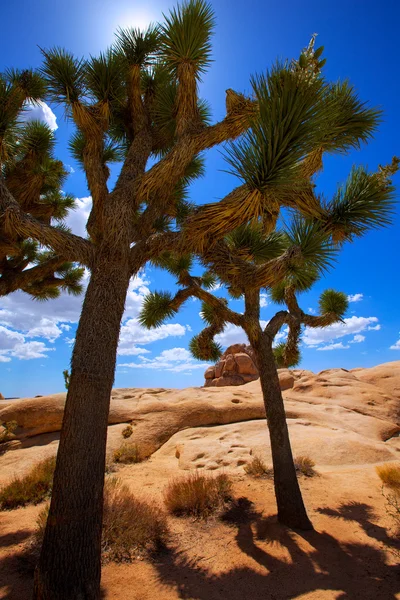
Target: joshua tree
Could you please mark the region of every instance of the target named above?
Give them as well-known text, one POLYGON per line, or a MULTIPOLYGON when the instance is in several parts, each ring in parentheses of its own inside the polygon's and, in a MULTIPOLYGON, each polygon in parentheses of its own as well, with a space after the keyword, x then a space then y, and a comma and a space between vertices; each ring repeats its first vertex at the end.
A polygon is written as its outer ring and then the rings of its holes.
MULTIPOLYGON (((146 297, 140 317, 141 323, 147 327, 157 327, 167 318, 175 314, 183 303, 191 296, 203 300, 201 315, 207 325, 203 331, 192 339, 190 346, 193 355, 202 360, 217 360, 221 353, 221 348, 214 340, 215 336, 223 331, 228 322, 243 328, 254 350, 258 367, 270 437, 274 472, 274 479, 279 521, 293 528, 308 529, 312 527, 305 509, 296 475, 277 370, 277 366, 295 366, 299 360, 299 342, 302 324, 311 327, 324 327, 340 320, 347 309, 346 295, 328 289, 320 297, 320 316, 312 316, 303 312, 298 305, 296 295, 310 287, 331 262, 335 252, 327 234, 320 227, 297 219, 289 231, 263 234, 261 226, 249 225, 242 226, 229 234, 219 243, 224 250, 218 254, 218 279, 227 286, 232 298, 243 297, 245 306, 244 313, 239 313, 230 309, 225 298, 218 297, 209 291, 217 278, 207 271, 201 278, 190 275, 191 257, 166 254, 159 259, 158 264, 177 276, 182 287, 174 297, 167 293, 153 292, 146 297), (279 311, 263 329, 260 323, 260 292, 263 288, 269 291, 274 301, 288 305, 286 310, 279 311), (286 342, 273 347, 275 337, 284 324, 288 327, 288 337, 286 342), (238 270, 230 268, 235 261, 245 261, 247 273, 245 286, 243 282, 244 266, 238 270), (291 261, 285 258, 277 270, 277 259, 292 255, 291 261), (258 274, 268 272, 268 278, 264 275, 257 281, 258 274), (274 270, 267 269, 271 262, 274 266, 274 270)), ((204 260, 211 269, 215 261, 204 260)))
MULTIPOLYGON (((162 252, 184 248, 197 252, 218 242, 228 231, 258 216, 267 230, 272 229, 281 204, 294 207, 318 219, 326 216, 314 194, 310 178, 319 167, 322 153, 347 150, 370 136, 377 123, 377 112, 364 107, 347 84, 328 85, 319 75, 321 50, 308 49, 296 63, 276 66, 268 76, 253 80, 254 97, 250 99, 229 89, 226 93, 226 117, 214 125, 209 124, 208 108, 198 97, 198 82, 210 62, 214 19, 211 7, 202 0, 191 0, 169 13, 163 24, 143 32, 133 29, 118 31, 116 45, 98 57, 79 59, 63 49, 45 50, 41 74, 45 82, 45 99, 64 105, 67 116, 77 127, 70 147, 84 169, 94 205, 87 224, 87 240, 42 222, 21 206, 3 177, 0 181, 0 232, 7 239, 16 235, 39 242, 65 261, 80 263, 89 269, 90 276, 74 346, 69 385, 52 492, 52 500, 39 563, 35 578, 35 598, 50 600, 95 599, 99 598, 102 506, 107 425, 119 333, 129 281, 150 260, 155 260, 162 252), (238 188, 219 204, 189 218, 191 211, 185 196, 186 185, 201 172, 200 153, 244 134, 249 128, 262 144, 247 161, 248 170, 253 165, 253 179, 238 188), (108 162, 121 160, 120 174, 112 191, 108 186, 108 162), (204 224, 211 212, 214 225, 209 238, 204 224)), ((388 195, 385 183, 371 199, 366 177, 361 203, 367 212, 379 212, 388 195)), ((232 150, 232 164, 237 163, 247 138, 232 150)), ((276 259, 276 267, 291 258, 289 254, 276 259)))
MULTIPOLYGON (((70 209, 74 207, 74 198, 62 193, 60 188, 68 175, 61 161, 55 159, 53 155, 55 140, 52 132, 47 125, 34 121, 26 123, 22 119, 27 100, 36 101, 44 92, 45 86, 40 76, 30 71, 10 71, 0 76, 0 176, 16 202, 16 208, 34 217, 38 227, 53 224, 55 232, 64 230, 63 221, 70 209)), ((44 300, 57 297, 62 289, 74 294, 79 294, 82 290, 80 283, 83 272, 82 268, 76 267, 54 252, 43 250, 34 236, 17 230, 2 228, 0 235, 0 297, 20 289, 37 299, 44 300)))

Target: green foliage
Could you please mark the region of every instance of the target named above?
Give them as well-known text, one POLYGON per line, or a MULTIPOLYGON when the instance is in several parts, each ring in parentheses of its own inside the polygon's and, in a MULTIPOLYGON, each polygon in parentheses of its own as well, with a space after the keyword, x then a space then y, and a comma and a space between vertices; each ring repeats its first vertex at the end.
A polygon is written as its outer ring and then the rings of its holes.
POLYGON ((251 128, 237 141, 228 146, 226 158, 232 173, 244 181, 250 188, 266 194, 269 192, 273 195, 279 192, 286 193, 293 190, 292 185, 299 186, 300 163, 315 147, 320 128, 324 85, 322 79, 318 78, 312 81, 302 80, 287 66, 278 65, 264 76, 253 77, 252 82, 253 89, 259 108, 259 116, 253 123, 251 128))
POLYGON ((226 242, 229 248, 235 253, 246 259, 251 260, 256 264, 260 264, 265 263, 274 258, 276 258, 282 254, 286 248, 286 239, 282 232, 274 231, 266 235, 263 231, 262 225, 259 223, 254 224, 245 224, 229 233, 226 237, 226 242))
POLYGON ((0 506, 1 510, 7 510, 12 509, 29 504, 38 504, 51 494, 53 475, 56 461, 55 457, 51 457, 40 462, 26 475, 20 478, 16 478, 7 485, 0 489, 0 506))
POLYGON ((206 271, 202 276, 202 285, 205 289, 209 290, 213 288, 217 285, 218 281, 218 280, 217 276, 210 271, 206 271))
POLYGON ((113 102, 120 103, 124 101, 125 97, 125 89, 121 77, 121 58, 112 49, 108 49, 106 52, 102 53, 97 57, 92 57, 86 62, 85 69, 85 82, 88 90, 96 102, 113 102))
POLYGON ((223 473, 216 476, 204 476, 196 472, 171 481, 167 486, 164 492, 164 501, 169 512, 175 515, 180 516, 191 515, 197 517, 206 518, 219 509, 231 499, 231 495, 232 483, 228 475, 223 473))
POLYGON ((390 183, 390 176, 398 169, 399 159, 395 158, 389 167, 381 167, 378 173, 369 173, 362 167, 354 168, 344 186, 340 187, 331 202, 327 203, 326 209, 328 216, 324 227, 332 236, 334 242, 342 242, 362 235, 368 230, 386 226, 391 223, 395 205, 394 187, 390 183))
POLYGON ((166 292, 151 292, 145 297, 141 312, 138 318, 139 323, 145 327, 150 328, 156 328, 163 324, 165 320, 172 317, 177 311, 172 306, 172 297, 170 293, 166 292))
MULTIPOLYGON (((216 324, 223 325, 223 320, 221 323, 221 318, 217 308, 203 301, 201 307, 200 315, 203 320, 210 325, 216 324)), ((228 307, 228 301, 224 298, 220 298, 218 299, 228 307)))
POLYGON ((153 64, 159 52, 160 35, 159 26, 151 24, 146 30, 142 31, 136 28, 119 29, 116 34, 117 40, 115 46, 116 50, 125 58, 128 67, 132 66, 149 67, 153 64))
POLYGON ((161 28, 162 55, 166 63, 173 73, 176 73, 181 64, 190 63, 195 69, 196 77, 205 72, 211 61, 211 38, 215 21, 212 6, 203 0, 190 0, 183 2, 170 11, 169 15, 164 15, 165 23, 161 28))
POLYGON ((318 222, 313 222, 303 218, 295 217, 292 221, 291 226, 286 230, 287 244, 287 248, 296 248, 300 250, 300 257, 295 257, 288 269, 288 278, 295 289, 301 291, 309 288, 315 281, 317 277, 325 272, 331 267, 336 258, 338 252, 337 248, 333 245, 327 233, 323 230, 318 222))
POLYGON ((65 383, 65 387, 68 391, 70 380, 70 376, 69 369, 68 371, 67 369, 63 371, 64 383, 65 383))
POLYGON ((286 342, 282 342, 278 344, 273 348, 274 359, 278 368, 293 368, 299 365, 302 359, 300 351, 292 351, 290 361, 287 360, 286 351, 286 342))
POLYGON ((321 315, 325 314, 330 313, 337 315, 338 319, 342 318, 346 312, 348 308, 348 302, 347 297, 344 293, 336 291, 332 289, 326 289, 321 295, 319 301, 319 307, 321 315))
POLYGON ((199 345, 199 335, 192 338, 189 344, 189 349, 194 358, 201 360, 205 360, 215 362, 219 359, 222 353, 222 347, 213 340, 208 341, 207 346, 203 343, 199 345))
POLYGON ((41 73, 45 80, 47 85, 47 92, 51 100, 56 103, 63 103, 70 105, 81 100, 87 90, 86 85, 86 62, 82 59, 78 59, 71 53, 61 48, 54 48, 46 51, 42 49, 44 60, 41 73))

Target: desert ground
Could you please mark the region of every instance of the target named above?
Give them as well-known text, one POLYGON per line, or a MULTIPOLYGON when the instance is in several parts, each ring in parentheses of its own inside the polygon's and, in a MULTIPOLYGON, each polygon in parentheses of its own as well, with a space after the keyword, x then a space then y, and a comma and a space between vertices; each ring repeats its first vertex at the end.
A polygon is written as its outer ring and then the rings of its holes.
MULTIPOLYGON (((307 455, 315 462, 316 476, 300 476, 300 483, 306 505, 315 530, 308 532, 294 532, 277 523, 272 479, 255 479, 246 474, 244 467, 255 455, 272 464, 259 382, 255 381, 239 387, 171 389, 113 389, 109 422, 108 449, 110 455, 123 443, 122 430, 132 423, 133 438, 147 458, 142 463, 117 466, 115 475, 125 482, 135 494, 163 508, 163 491, 170 480, 191 471, 211 473, 225 472, 232 478, 234 501, 219 514, 206 520, 168 516, 170 535, 166 549, 153 556, 140 557, 130 563, 108 563, 103 567, 102 586, 104 599, 151 600, 290 599, 312 600, 351 599, 400 599, 400 546, 387 511, 381 484, 374 467, 386 463, 398 463, 400 459, 400 361, 365 369, 334 369, 315 374, 309 371, 279 371, 281 380, 294 456, 307 455)), ((25 473, 37 462, 56 453, 65 393, 51 396, 0 402, 0 421, 17 421, 16 439, 4 444, 0 460, 0 486, 25 473)), ((40 505, 0 512, 0 599, 23 600, 30 598, 32 582, 32 566, 27 553, 38 515, 44 507, 40 505)))

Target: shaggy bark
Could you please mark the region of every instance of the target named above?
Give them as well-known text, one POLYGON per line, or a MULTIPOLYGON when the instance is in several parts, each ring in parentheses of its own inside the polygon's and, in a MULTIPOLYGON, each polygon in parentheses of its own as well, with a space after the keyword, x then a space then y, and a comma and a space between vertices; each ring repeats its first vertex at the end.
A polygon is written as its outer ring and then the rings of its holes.
POLYGON ((278 512, 278 520, 283 524, 295 529, 309 530, 313 528, 306 511, 302 497, 295 469, 281 390, 272 347, 272 342, 264 333, 250 340, 255 352, 258 366, 270 438, 274 475, 274 483, 278 512))
POLYGON ((119 332, 131 272, 129 266, 129 244, 119 249, 106 247, 99 252, 87 291, 79 324, 72 360, 72 368, 57 460, 48 524, 44 538, 40 560, 35 576, 34 600, 97 600, 100 596, 100 578, 101 534, 106 441, 110 396, 113 383, 119 332))

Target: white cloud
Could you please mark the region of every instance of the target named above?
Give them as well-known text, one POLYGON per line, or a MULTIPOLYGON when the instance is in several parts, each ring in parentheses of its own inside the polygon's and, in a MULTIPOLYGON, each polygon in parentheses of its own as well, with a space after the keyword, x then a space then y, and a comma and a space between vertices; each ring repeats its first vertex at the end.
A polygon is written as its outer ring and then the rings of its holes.
POLYGON ((350 341, 350 343, 360 343, 364 342, 366 338, 364 337, 366 336, 358 334, 354 336, 353 340, 350 341))
POLYGON ((310 307, 309 309, 308 307, 308 312, 311 314, 316 314, 316 310, 310 307))
POLYGON ((344 323, 336 323, 324 328, 314 328, 306 327, 304 332, 303 341, 307 346, 316 346, 323 343, 327 343, 339 338, 349 335, 353 335, 369 329, 372 323, 376 323, 379 319, 376 317, 362 317, 352 316, 352 317, 344 319, 344 323))
POLYGON ((269 300, 269 296, 267 294, 261 293, 260 296, 260 307, 263 308, 269 305, 270 304, 269 300))
POLYGON ((74 338, 66 337, 65 336, 64 341, 67 345, 72 346, 75 342, 75 336, 74 338))
POLYGON ((391 346, 390 347, 391 350, 400 350, 400 338, 396 343, 391 346))
POLYGON ((355 294, 346 296, 349 303, 358 302, 362 300, 363 300, 363 294, 361 293, 357 293, 355 294))
POLYGON ((19 359, 26 360, 42 357, 47 357, 46 352, 52 350, 51 348, 47 348, 43 342, 26 342, 25 337, 20 333, 9 329, 3 326, 0 326, 0 362, 9 362, 14 357, 19 359))
POLYGON ((138 354, 136 344, 143 344, 145 345, 169 337, 180 337, 185 335, 187 330, 186 326, 176 323, 168 324, 164 324, 155 329, 148 330, 141 325, 136 318, 131 318, 126 321, 121 328, 120 338, 118 350, 118 354, 129 355, 131 354, 136 355, 138 354))
POLYGON ((58 129, 57 121, 56 116, 51 109, 46 103, 42 101, 35 102, 37 103, 27 102, 25 104, 25 110, 22 117, 25 121, 39 120, 47 124, 52 131, 58 129))
POLYGON ((183 348, 174 348, 162 351, 159 355, 152 359, 145 357, 140 357, 142 362, 138 363, 124 363, 117 366, 138 369, 149 369, 162 371, 177 372, 189 375, 193 369, 201 369, 205 370, 210 364, 206 363, 195 361, 189 351, 183 348))
POLYGON ((338 343, 335 343, 325 346, 317 348, 318 351, 325 351, 343 349, 347 349, 351 347, 348 345, 343 345, 342 341, 338 343))
POLYGON ((49 348, 42 342, 35 341, 31 342, 26 342, 15 347, 11 354, 12 356, 23 360, 27 360, 39 358, 47 358, 46 352, 56 350, 53 348, 49 348))
POLYGON ((71 328, 71 326, 65 323, 62 323, 60 326, 61 329, 65 331, 69 331, 71 328))
POLYGON ((123 347, 120 343, 118 350, 118 354, 121 355, 135 356, 138 355, 148 354, 152 353, 149 350, 135 346, 127 347, 128 348, 123 347))
POLYGON ((75 173, 75 169, 70 165, 66 164, 64 165, 66 169, 67 170, 68 170, 70 174, 71 174, 75 173))
POLYGON ((375 325, 377 326, 370 326, 366 329, 369 331, 375 330, 378 331, 381 329, 381 325, 379 324, 375 325))
POLYGON ((242 328, 232 324, 228 323, 222 333, 215 336, 215 341, 223 347, 227 347, 233 344, 239 343, 243 343, 248 344, 249 342, 246 334, 242 328))
POLYGON ((66 219, 66 223, 73 233, 82 237, 87 237, 86 224, 89 217, 92 206, 92 200, 91 196, 87 196, 89 197, 75 198, 75 204, 76 206, 74 210, 69 211, 68 215, 66 219))

